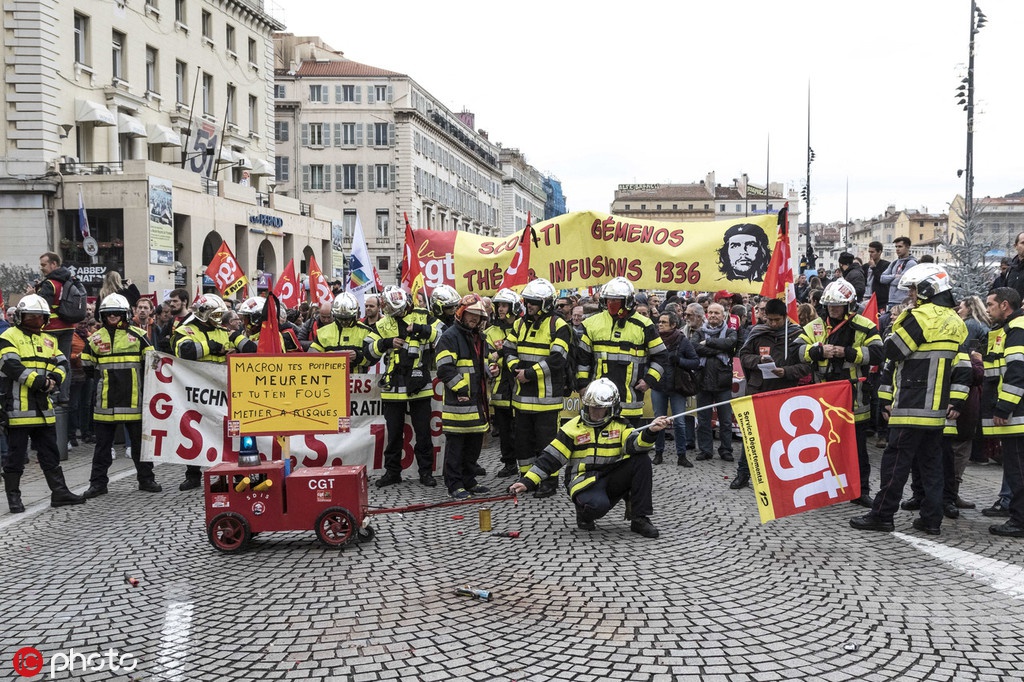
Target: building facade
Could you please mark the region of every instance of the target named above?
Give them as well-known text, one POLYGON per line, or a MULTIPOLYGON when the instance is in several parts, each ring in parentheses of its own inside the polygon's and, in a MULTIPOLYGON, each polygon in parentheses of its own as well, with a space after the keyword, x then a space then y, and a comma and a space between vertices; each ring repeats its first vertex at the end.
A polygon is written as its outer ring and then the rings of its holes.
POLYGON ((274 147, 273 33, 284 27, 266 12, 262 0, 142 0, 135 2, 96 0, 40 0, 7 4, 4 9, 5 115, 0 137, 5 162, 0 177, 0 212, 4 233, 4 261, 33 264, 42 251, 57 251, 96 292, 96 275, 108 268, 118 269, 145 291, 163 292, 184 282, 191 292, 221 239, 228 241, 246 272, 280 267, 292 253, 330 254, 332 214, 272 196, 274 147), (95 249, 85 243, 78 218, 80 200, 86 211, 95 249))
POLYGON ((501 236, 507 236, 522 232, 529 218, 534 223, 540 222, 545 214, 546 197, 541 174, 527 162, 525 157, 518 149, 502 148, 499 156, 504 174, 502 186, 501 236))
MULTIPOLYGON (((339 240, 348 251, 357 218, 361 224, 371 258, 385 284, 397 282, 406 215, 412 227, 439 230, 462 230, 475 234, 496 236, 501 232, 504 176, 500 147, 490 141, 485 131, 475 130, 471 112, 452 113, 409 76, 349 60, 319 39, 283 33, 275 36, 277 113, 276 192, 340 211, 339 240)), ((343 276, 344 263, 335 266, 334 276, 343 276)))

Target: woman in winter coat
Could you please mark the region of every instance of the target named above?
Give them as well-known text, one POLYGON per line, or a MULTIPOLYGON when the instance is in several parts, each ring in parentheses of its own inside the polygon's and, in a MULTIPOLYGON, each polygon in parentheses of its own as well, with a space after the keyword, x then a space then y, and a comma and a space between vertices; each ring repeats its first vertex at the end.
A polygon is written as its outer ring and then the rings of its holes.
MULTIPOLYGON (((679 327, 680 320, 677 315, 671 312, 663 312, 658 317, 658 331, 673 361, 660 386, 652 388, 651 396, 655 417, 685 412, 687 398, 696 393, 696 382, 693 373, 700 365, 699 359, 693 346, 679 327)), ((693 467, 686 455, 686 444, 693 441, 693 433, 688 434, 685 421, 682 417, 674 420, 674 438, 678 466, 693 467)), ((664 431, 658 431, 653 464, 662 464, 665 441, 664 431)))

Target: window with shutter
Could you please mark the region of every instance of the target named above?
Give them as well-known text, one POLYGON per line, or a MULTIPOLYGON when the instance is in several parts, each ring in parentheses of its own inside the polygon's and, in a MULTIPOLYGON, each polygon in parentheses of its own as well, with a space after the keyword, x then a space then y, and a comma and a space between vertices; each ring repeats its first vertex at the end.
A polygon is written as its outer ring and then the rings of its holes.
POLYGON ((374 123, 365 123, 366 135, 366 146, 373 146, 375 141, 374 130, 374 123))
POLYGON ((330 192, 331 186, 331 165, 323 165, 323 182, 322 189, 330 192))
POLYGON ((340 123, 333 123, 334 133, 334 146, 342 146, 342 127, 340 123))
POLYGON ((352 86, 354 91, 355 99, 355 103, 361 103, 361 88, 357 86, 352 86))
POLYGON ((395 125, 392 123, 388 123, 388 145, 394 148, 395 144, 395 125))
POLYGON ((393 86, 389 85, 388 87, 387 85, 387 96, 386 100, 389 104, 393 102, 393 86))
POLYGON ((308 191, 310 188, 310 165, 302 165, 303 186, 303 190, 308 191))
POLYGON ((397 166, 391 163, 389 170, 389 187, 392 191, 396 189, 396 172, 397 166))
POLYGON ((373 164, 367 164, 366 168, 367 184, 367 190, 372 191, 376 190, 375 179, 375 173, 373 164))
POLYGON ((335 177, 335 191, 341 191, 345 189, 344 184, 343 165, 335 165, 334 169, 335 177))
POLYGON ((352 126, 355 132, 355 142, 356 146, 362 146, 363 142, 363 129, 362 125, 353 122, 352 126))
POLYGON ((335 85, 334 89, 335 91, 335 104, 339 104, 343 103, 343 94, 341 85, 335 85))
POLYGON ((363 191, 364 187, 363 168, 361 165, 357 165, 356 169, 357 173, 357 191, 363 191))
POLYGON ((302 146, 309 146, 309 124, 303 123, 301 126, 301 142, 302 146))
POLYGON ((375 104, 375 88, 371 85, 366 86, 367 92, 367 104, 375 104))

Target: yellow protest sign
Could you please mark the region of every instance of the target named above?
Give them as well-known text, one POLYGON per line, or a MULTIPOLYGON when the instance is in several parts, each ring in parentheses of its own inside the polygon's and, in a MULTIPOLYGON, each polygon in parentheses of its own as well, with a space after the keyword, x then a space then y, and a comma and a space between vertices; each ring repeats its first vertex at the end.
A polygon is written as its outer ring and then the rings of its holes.
POLYGON ((228 435, 283 435, 348 432, 350 428, 349 378, 351 359, 347 353, 294 354, 231 354, 228 359, 228 435))
MULTIPOLYGON (((529 266, 533 276, 548 279, 558 288, 569 289, 600 285, 618 276, 626 276, 637 288, 708 291, 725 289, 738 293, 759 293, 777 238, 777 215, 761 215, 708 222, 664 222, 621 217, 595 212, 574 212, 533 225, 536 240, 531 249, 529 266)), ((515 252, 522 232, 503 238, 479 236, 462 231, 414 230, 420 262, 429 290, 445 282, 460 291, 490 295, 502 287, 501 279, 515 252)))

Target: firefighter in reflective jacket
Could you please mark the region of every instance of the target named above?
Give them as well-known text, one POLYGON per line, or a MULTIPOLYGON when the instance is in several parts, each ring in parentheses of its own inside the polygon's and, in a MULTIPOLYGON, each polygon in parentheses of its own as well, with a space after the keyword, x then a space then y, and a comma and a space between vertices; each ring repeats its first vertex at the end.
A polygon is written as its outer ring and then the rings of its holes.
MULTIPOLYGON (((193 306, 193 313, 175 329, 172 336, 171 346, 175 355, 183 359, 219 363, 226 363, 228 354, 236 352, 256 353, 256 344, 243 336, 241 331, 229 333, 222 325, 223 316, 228 310, 226 304, 219 296, 212 294, 204 294, 197 299, 193 306)), ((201 468, 195 465, 187 465, 185 480, 179 486, 179 490, 184 491, 199 488, 201 484, 201 468)))
MULTIPOLYGON (((1003 287, 992 290, 988 295, 987 308, 994 325, 1000 325, 990 333, 990 342, 994 334, 1001 349, 1000 378, 995 395, 982 395, 983 410, 990 410, 991 417, 983 420, 984 435, 1000 436, 1003 454, 1003 483, 1011 491, 1008 508, 1009 518, 1004 524, 989 526, 990 533, 1006 537, 1024 538, 1024 399, 1024 313, 1021 309, 1021 297, 1014 288, 1003 287)), ((986 365, 986 386, 989 379, 986 365)))
POLYGON ((600 299, 604 310, 584 320, 584 331, 579 343, 579 360, 575 384, 581 393, 586 385, 596 378, 607 377, 617 386, 622 400, 622 416, 638 426, 643 413, 644 392, 660 384, 669 358, 667 349, 651 320, 635 312, 635 294, 633 284, 623 277, 616 277, 602 288, 600 299))
POLYGON ((609 379, 601 378, 591 383, 582 395, 580 415, 565 423, 532 467, 509 489, 514 495, 535 488, 563 466, 568 465, 565 485, 575 507, 578 529, 591 531, 596 529, 595 520, 603 517, 621 499, 627 499, 627 516, 631 521, 631 530, 646 537, 655 538, 660 534, 648 518, 653 514, 652 491, 652 463, 646 454, 655 444, 655 434, 670 425, 670 418, 659 416, 644 430, 635 429, 619 416, 620 402, 617 388, 609 379))
POLYGON ((488 364, 486 360, 486 348, 481 329, 488 317, 487 307, 479 295, 472 294, 463 297, 454 314, 454 323, 445 330, 437 344, 437 375, 444 385, 442 423, 446 438, 444 461, 444 480, 450 496, 458 500, 466 499, 475 494, 489 493, 488 488, 477 483, 475 469, 482 448, 484 435, 489 427, 487 393, 488 364))
POLYGON ((401 482, 402 455, 405 415, 408 410, 416 441, 414 451, 418 465, 420 484, 430 487, 437 486, 432 474, 434 465, 433 446, 430 428, 430 398, 434 394, 429 368, 438 334, 437 327, 424 309, 414 307, 413 300, 405 291, 396 286, 387 286, 382 294, 382 307, 386 315, 377 322, 365 338, 366 357, 371 364, 386 356, 386 370, 380 381, 381 385, 382 409, 386 424, 387 436, 384 451, 385 474, 375 483, 378 488, 401 482))
POLYGON ((867 449, 867 429, 870 416, 870 405, 864 394, 865 379, 871 365, 881 365, 883 352, 882 342, 876 326, 871 320, 856 313, 857 296, 854 286, 841 278, 827 285, 821 296, 821 305, 826 307, 827 313, 806 325, 800 338, 801 354, 804 361, 812 364, 815 380, 820 381, 851 381, 853 388, 853 407, 860 476, 861 496, 852 502, 864 507, 871 507, 871 498, 869 494, 870 464, 867 449))
POLYGON ((30 293, 20 300, 14 312, 14 324, 0 335, 0 396, 2 400, 3 426, 7 427, 8 449, 2 460, 4 485, 10 512, 19 513, 26 511, 21 499, 20 481, 27 458, 29 438, 37 452, 39 463, 51 492, 51 506, 56 507, 83 503, 86 499, 68 491, 60 464, 52 399, 67 373, 68 361, 58 348, 57 340, 51 335, 43 333, 42 329, 49 317, 50 308, 45 298, 30 293))
POLYGON ((335 297, 331 308, 334 324, 320 326, 316 333, 316 337, 309 347, 309 352, 333 352, 348 351, 354 354, 351 364, 350 373, 363 372, 368 365, 365 344, 366 337, 372 332, 370 327, 358 321, 360 309, 356 297, 351 292, 342 292, 335 297))
MULTIPOLYGON (((265 319, 266 298, 257 296, 246 299, 238 308, 237 312, 243 323, 243 328, 247 342, 243 343, 239 338, 238 352, 247 353, 256 353, 258 350, 260 333, 265 319)), ((279 330, 281 346, 284 352, 304 352, 295 334, 291 329, 279 330)))
POLYGON ((96 436, 89 487, 82 496, 88 499, 107 494, 108 472, 112 459, 112 449, 117 427, 124 424, 128 431, 133 461, 136 469, 139 491, 159 492, 163 489, 156 483, 153 462, 141 462, 142 438, 142 377, 143 357, 150 345, 143 330, 129 325, 131 311, 128 299, 119 294, 110 294, 101 301, 98 311, 102 327, 88 337, 82 356, 83 367, 88 376, 97 378, 96 399, 93 418, 96 436))
POLYGON ((957 361, 960 347, 968 335, 966 326, 955 310, 951 279, 943 267, 933 263, 923 263, 906 270, 898 287, 908 291, 915 304, 899 315, 884 345, 885 365, 878 394, 884 415, 888 415, 890 434, 882 459, 880 488, 867 515, 849 520, 852 527, 862 530, 893 531, 892 519, 899 505, 905 483, 916 458, 925 492, 920 517, 913 522, 914 528, 933 535, 939 534, 943 514, 942 431, 947 418, 956 420, 967 396, 972 373, 969 361, 957 361))
POLYGON ((522 302, 518 294, 510 289, 504 288, 496 293, 493 299, 494 312, 492 322, 485 331, 492 371, 490 402, 493 412, 494 424, 497 428, 500 446, 500 460, 503 466, 495 475, 502 477, 517 475, 519 471, 516 461, 513 420, 512 399, 514 377, 508 368, 505 356, 502 351, 506 337, 511 333, 514 321, 520 317, 522 310, 522 302))
MULTIPOLYGON (((571 378, 566 372, 567 358, 573 338, 572 329, 562 318, 554 313, 556 290, 549 281, 539 278, 531 281, 523 288, 522 296, 527 314, 513 323, 512 329, 502 345, 507 366, 514 378, 512 405, 516 415, 514 427, 516 454, 520 472, 524 472, 532 466, 540 453, 555 436, 564 396, 569 394, 571 378)), ((533 496, 540 498, 555 495, 558 480, 553 476, 543 482, 533 496)))

